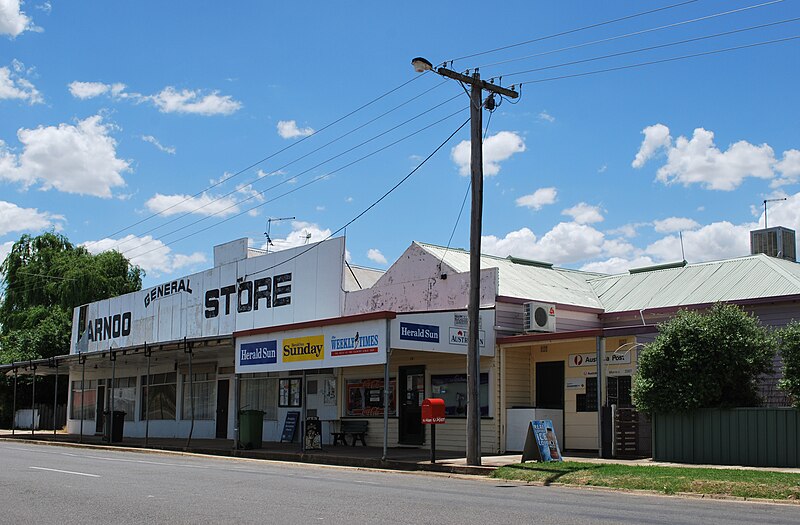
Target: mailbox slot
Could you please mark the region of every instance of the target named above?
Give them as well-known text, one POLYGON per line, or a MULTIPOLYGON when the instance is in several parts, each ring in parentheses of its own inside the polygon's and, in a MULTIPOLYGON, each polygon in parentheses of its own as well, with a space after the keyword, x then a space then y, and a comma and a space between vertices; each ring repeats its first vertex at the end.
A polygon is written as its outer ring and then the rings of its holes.
POLYGON ((443 399, 437 398, 427 398, 423 400, 422 407, 422 424, 445 424, 445 403, 443 399))

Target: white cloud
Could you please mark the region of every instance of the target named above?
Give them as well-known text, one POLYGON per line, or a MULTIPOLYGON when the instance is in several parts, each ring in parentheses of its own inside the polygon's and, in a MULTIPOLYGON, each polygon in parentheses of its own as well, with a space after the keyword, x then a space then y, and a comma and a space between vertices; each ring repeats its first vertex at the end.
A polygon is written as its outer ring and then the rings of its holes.
MULTIPOLYGON (((800 230, 800 193, 788 196, 786 201, 782 201, 771 203, 768 212, 769 226, 782 226, 793 229, 798 233, 800 230)), ((760 227, 763 227, 763 212, 759 220, 760 227)))
POLYGON ((14 38, 26 30, 33 30, 32 20, 21 10, 21 2, 18 0, 0 0, 0 35, 7 35, 14 38))
POLYGON ((0 140, 0 180, 21 183, 25 189, 39 182, 43 190, 54 188, 63 192, 97 196, 106 198, 111 197, 113 188, 126 185, 121 173, 131 170, 129 162, 116 156, 116 141, 110 134, 112 126, 104 124, 99 114, 78 122, 74 125, 63 124, 33 129, 19 129, 17 136, 24 149, 22 153, 18 155, 9 150, 5 143, 0 140))
POLYGON ((176 149, 174 147, 164 146, 152 135, 144 135, 140 137, 144 141, 154 145, 158 149, 163 152, 173 155, 176 153, 176 149))
POLYGON ((653 221, 655 231, 661 233, 669 233, 697 229, 701 225, 691 218, 671 217, 666 219, 653 221))
POLYGON ((646 128, 643 132, 646 137, 632 164, 636 168, 641 168, 660 148, 666 151, 667 162, 658 169, 656 179, 666 185, 679 183, 685 186, 700 184, 706 189, 726 191, 731 191, 739 187, 747 177, 771 179, 779 173, 783 176, 771 184, 777 186, 793 182, 800 176, 800 150, 789 150, 784 153, 783 161, 778 162, 772 148, 767 144, 755 145, 743 140, 730 145, 726 151, 722 151, 714 144, 714 133, 702 128, 695 129, 691 139, 681 136, 673 143, 667 127, 661 124, 646 128))
POLYGON ((626 257, 636 252, 636 248, 631 244, 621 239, 609 239, 602 242, 602 251, 604 255, 615 257, 626 257))
MULTIPOLYGON (((502 131, 484 140, 483 149, 483 168, 484 176, 493 176, 498 174, 500 170, 500 163, 510 158, 513 154, 526 151, 526 147, 523 138, 514 132, 502 131)), ((466 176, 470 175, 470 164, 471 150, 470 141, 462 141, 451 150, 451 158, 458 167, 461 175, 466 176)))
MULTIPOLYGON (((2 263, 10 252, 13 246, 14 241, 8 241, 0 244, 0 265, 2 263)), ((3 279, 3 274, 0 272, 0 279, 3 279)))
POLYGON ((642 132, 645 136, 638 152, 632 164, 633 168, 640 168, 660 149, 670 146, 672 138, 671 139, 669 128, 662 124, 657 124, 646 127, 642 132))
POLYGON ((545 110, 541 111, 538 116, 539 120, 548 121, 546 122, 553 123, 556 119, 545 110))
POLYGON ((603 253, 602 246, 605 240, 603 234, 590 226, 569 222, 558 224, 551 230, 539 239, 530 229, 524 228, 508 233, 503 239, 491 235, 482 237, 483 252, 501 256, 509 255, 561 264, 574 262, 599 256, 603 253))
POLYGON ((287 121, 279 121, 277 124, 277 129, 279 136, 285 139, 288 139, 308 136, 314 133, 314 129, 310 127, 299 128, 295 120, 289 120, 287 121))
POLYGON ((367 257, 372 261, 379 264, 386 265, 388 262, 384 255, 377 249, 369 249, 367 253, 367 257))
POLYGON ((212 215, 222 217, 232 215, 239 212, 239 208, 236 199, 231 196, 225 197, 216 197, 205 192, 196 197, 181 194, 165 195, 158 193, 146 201, 145 205, 149 211, 167 216, 186 213, 208 216, 212 215))
POLYGON ((44 229, 52 226, 57 230, 62 230, 61 221, 65 220, 64 216, 52 214, 45 212, 40 212, 34 208, 22 208, 13 203, 0 200, 0 235, 4 235, 11 232, 26 231, 35 231, 44 229))
POLYGON ((614 229, 608 230, 607 233, 611 235, 621 235, 628 238, 632 238, 637 236, 637 229, 641 227, 650 224, 645 222, 640 222, 638 223, 632 223, 626 224, 614 229))
POLYGON ((522 196, 516 199, 516 205, 522 207, 528 207, 535 210, 540 210, 543 206, 556 203, 557 191, 555 187, 539 188, 532 194, 522 196))
POLYGON ((111 90, 111 86, 100 82, 89 82, 73 81, 68 86, 70 92, 73 97, 81 99, 87 99, 94 98, 107 93, 111 90))
POLYGON ((148 98, 164 113, 172 113, 195 114, 206 116, 217 115, 229 115, 239 110, 243 105, 228 95, 219 95, 218 90, 203 96, 200 90, 176 90, 173 86, 168 86, 159 93, 148 98))
POLYGON ((608 168, 606 164, 602 165, 597 171, 597 173, 601 174, 607 171, 607 167, 608 168))
POLYGON ((265 244, 260 248, 271 251, 277 251, 321 241, 331 236, 331 229, 321 229, 317 224, 303 221, 291 221, 292 231, 284 238, 277 238, 272 235, 272 244, 265 244))
POLYGON ((772 186, 775 187, 798 182, 800 179, 800 150, 793 149, 784 152, 784 156, 782 160, 776 164, 776 170, 781 174, 780 178, 773 181, 772 186))
POLYGON ((22 63, 15 60, 12 65, 13 69, 8 67, 0 67, 0 100, 21 100, 33 105, 44 101, 40 93, 32 83, 24 76, 31 71, 26 71, 22 63))
POLYGON ((616 274, 625 273, 632 268, 638 268, 650 266, 655 264, 651 258, 646 256, 641 256, 631 259, 627 259, 619 257, 612 257, 606 260, 591 262, 584 265, 579 269, 584 271, 608 274, 616 274))
POLYGON ((191 254, 176 254, 161 241, 149 236, 138 237, 131 234, 119 239, 104 238, 98 241, 91 241, 81 244, 94 254, 109 250, 116 250, 120 251, 135 264, 140 266, 149 274, 157 276, 164 274, 170 274, 180 269, 197 265, 206 262, 206 256, 200 252, 195 252, 191 254))
POLYGON ((561 214, 571 216, 577 224, 590 224, 604 221, 601 208, 598 206, 593 206, 581 201, 580 203, 570 208, 563 210, 561 214))
MULTIPOLYGON (((693 231, 683 233, 683 241, 686 260, 692 261, 707 261, 747 255, 750 249, 749 242, 749 231, 757 227, 755 223, 735 225, 727 221, 722 221, 709 224, 693 231)), ((679 261, 682 257, 680 240, 679 236, 670 235, 655 242, 646 247, 645 252, 661 262, 679 261)))

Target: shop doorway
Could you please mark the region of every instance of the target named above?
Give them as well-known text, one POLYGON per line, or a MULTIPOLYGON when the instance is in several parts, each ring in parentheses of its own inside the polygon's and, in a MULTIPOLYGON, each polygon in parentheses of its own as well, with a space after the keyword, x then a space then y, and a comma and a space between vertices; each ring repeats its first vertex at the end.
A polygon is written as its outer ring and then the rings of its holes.
POLYGON ((228 432, 228 423, 229 411, 228 407, 229 403, 229 379, 218 380, 217 387, 216 412, 216 438, 221 439, 227 438, 228 432))
POLYGON ((425 366, 407 366, 399 368, 400 407, 399 416, 399 444, 420 445, 424 443, 425 431, 421 421, 421 407, 425 394, 425 366))
POLYGON ((105 384, 98 384, 97 389, 95 419, 96 423, 95 434, 102 434, 104 430, 105 393, 105 384))
POLYGON ((564 361, 556 361, 554 362, 542 362, 536 363, 536 374, 535 378, 536 392, 536 408, 553 409, 564 410, 564 391, 565 387, 564 366, 564 361))

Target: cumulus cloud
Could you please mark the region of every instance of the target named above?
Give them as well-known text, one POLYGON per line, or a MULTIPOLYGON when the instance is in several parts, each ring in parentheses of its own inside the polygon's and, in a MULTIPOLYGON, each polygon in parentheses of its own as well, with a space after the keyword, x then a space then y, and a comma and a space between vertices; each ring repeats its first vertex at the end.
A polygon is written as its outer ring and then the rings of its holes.
POLYGON ((646 127, 642 132, 645 136, 639 150, 632 164, 633 168, 641 168, 659 149, 669 147, 672 140, 668 126, 661 124, 656 124, 651 126, 646 127))
POLYGON ((571 263, 596 257, 602 254, 602 246, 605 239, 603 233, 589 226, 572 222, 563 222, 558 224, 552 229, 539 239, 530 229, 526 228, 511 232, 502 238, 491 235, 482 237, 482 248, 485 253, 501 256, 512 255, 537 260, 541 260, 559 264, 571 263))
POLYGON ((40 93, 36 88, 25 76, 31 74, 32 70, 26 70, 23 63, 16 60, 14 60, 11 67, 0 67, 0 100, 19 100, 24 101, 31 105, 44 102, 43 98, 40 93))
MULTIPOLYGON (((686 259, 692 261, 699 261, 716 260, 745 255, 749 254, 749 232, 758 225, 751 223, 735 225, 727 221, 722 221, 709 224, 698 229, 683 234, 683 242, 686 259)), ((670 235, 652 243, 645 248, 645 252, 659 261, 678 261, 682 259, 680 237, 676 235, 670 235)))
POLYGON ((649 223, 643 222, 636 223, 630 223, 626 224, 614 229, 608 230, 607 233, 611 235, 621 235, 627 238, 632 238, 637 236, 637 229, 641 227, 649 225, 649 223))
POLYGON ((331 229, 321 229, 317 224, 303 221, 291 221, 292 231, 284 238, 280 238, 272 236, 272 244, 264 243, 261 248, 270 251, 279 251, 324 240, 331 236, 331 229))
POLYGON ((224 217, 240 212, 236 199, 231 196, 223 197, 216 197, 205 192, 198 196, 193 196, 181 194, 166 195, 158 193, 146 201, 145 205, 149 211, 167 216, 188 213, 206 216, 215 216, 224 217))
POLYGON ((26 231, 35 231, 44 229, 49 227, 53 227, 57 230, 62 230, 61 222, 65 220, 64 216, 42 212, 34 208, 22 208, 13 203, 0 200, 0 235, 4 235, 11 232, 26 231))
POLYGON ((22 154, 15 154, 0 140, 0 180, 19 183, 26 188, 38 183, 43 190, 54 188, 59 191, 108 198, 112 196, 112 189, 126 184, 121 174, 130 170, 129 162, 117 157, 116 141, 110 134, 113 126, 103 123, 101 115, 95 115, 71 125, 62 123, 57 126, 39 127, 35 129, 20 129, 16 135, 23 148, 22 154))
POLYGON ((91 241, 81 244, 94 254, 109 250, 116 250, 121 252, 130 259, 132 263, 140 266, 149 274, 156 276, 170 274, 184 268, 191 267, 206 262, 207 258, 202 252, 195 252, 191 254, 183 254, 175 253, 161 241, 156 239, 149 235, 140 237, 131 234, 119 239, 104 238, 98 241, 91 241))
MULTIPOLYGON (((485 140, 483 146, 483 170, 484 176, 493 176, 498 174, 500 170, 500 163, 510 158, 513 154, 523 152, 527 149, 521 136, 513 132, 501 131, 485 140)), ((471 150, 470 141, 462 141, 451 150, 451 158, 458 167, 461 175, 466 176, 470 175, 470 164, 471 150)))
POLYGON ((310 127, 299 128, 295 120, 290 120, 286 121, 279 121, 277 124, 277 132, 281 138, 288 139, 308 136, 314 133, 314 129, 310 127))
MULTIPOLYGON (((13 246, 14 241, 8 241, 0 244, 0 265, 2 263, 10 252, 13 246)), ((2 273, 0 273, 0 279, 2 279, 2 273)))
POLYGON ((149 143, 153 145, 158 149, 163 152, 173 155, 176 153, 176 149, 174 147, 166 146, 162 145, 154 136, 150 135, 144 135, 140 137, 144 141, 149 143))
POLYGON ((377 249, 369 249, 367 253, 367 257, 372 261, 379 264, 386 265, 388 262, 384 255, 377 249))
POLYGON ((522 196, 516 199, 516 205, 522 207, 527 207, 536 210, 540 210, 543 206, 556 203, 557 191, 555 187, 539 188, 532 194, 522 196))
POLYGON ((576 223, 581 224, 590 224, 604 221, 601 208, 598 206, 593 206, 583 202, 581 202, 576 205, 562 211, 563 215, 571 216, 576 223))
POLYGON ((150 99, 162 113, 170 113, 196 114, 205 116, 218 115, 229 115, 239 110, 243 105, 228 95, 220 95, 217 90, 205 95, 199 90, 190 90, 186 89, 178 91, 174 87, 168 86, 159 93, 148 98, 150 99))
POLYGON ((669 233, 689 230, 693 230, 701 226, 700 224, 689 218, 675 217, 671 217, 666 219, 653 221, 653 225, 656 232, 663 233, 669 233))
POLYGON ((650 266, 655 264, 653 260, 647 256, 641 256, 629 259, 618 257, 612 257, 608 259, 600 261, 596 261, 585 264, 580 269, 584 271, 608 274, 616 274, 625 273, 630 269, 650 266))
POLYGON ((34 29, 31 18, 26 15, 21 9, 21 2, 18 0, 0 0, 0 35, 7 35, 14 38, 25 31, 34 29))
POLYGON ((656 180, 668 185, 677 183, 687 186, 700 183, 705 189, 728 191, 738 188, 746 178, 773 179, 780 174, 780 178, 773 182, 773 186, 795 182, 800 174, 800 150, 789 150, 784 153, 783 160, 778 161, 772 148, 767 144, 755 145, 743 140, 730 145, 726 151, 722 151, 714 144, 714 133, 703 128, 695 129, 691 139, 680 135, 673 143, 668 127, 658 124, 644 129, 645 138, 632 164, 636 168, 640 168, 660 150, 665 150, 667 162, 657 170, 656 180))

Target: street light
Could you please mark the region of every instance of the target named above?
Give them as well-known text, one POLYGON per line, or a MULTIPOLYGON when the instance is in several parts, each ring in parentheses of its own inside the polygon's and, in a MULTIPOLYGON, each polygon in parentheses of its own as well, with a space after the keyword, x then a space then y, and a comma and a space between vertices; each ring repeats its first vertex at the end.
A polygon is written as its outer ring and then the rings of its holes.
MULTIPOLYGON (((467 464, 471 466, 481 466, 480 439, 480 358, 479 335, 480 278, 480 264, 483 192, 482 119, 483 99, 482 94, 484 90, 511 98, 516 98, 520 95, 515 91, 481 80, 478 69, 474 69, 471 76, 459 73, 440 66, 435 72, 440 75, 470 85, 471 157, 471 188, 472 194, 471 207, 470 246, 470 277, 468 311, 467 384, 467 464)), ((432 63, 425 58, 415 57, 411 62, 416 72, 422 73, 433 69, 432 63)))

